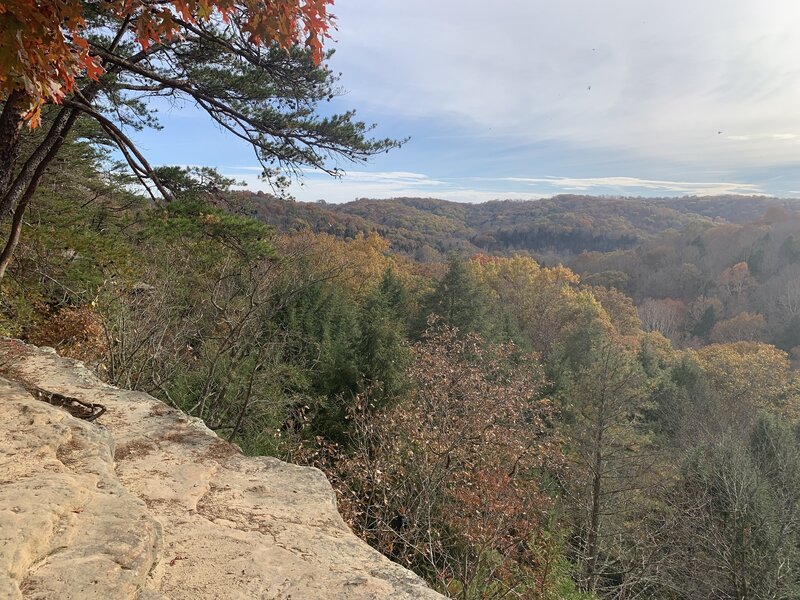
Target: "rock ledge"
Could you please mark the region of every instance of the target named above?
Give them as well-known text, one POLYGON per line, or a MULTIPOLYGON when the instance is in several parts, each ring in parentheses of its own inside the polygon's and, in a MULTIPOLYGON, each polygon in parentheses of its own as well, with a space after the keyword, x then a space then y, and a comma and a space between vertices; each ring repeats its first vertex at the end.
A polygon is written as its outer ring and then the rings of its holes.
POLYGON ((203 425, 147 395, 111 387, 98 380, 80 363, 14 340, 0 339, 0 400, 4 413, 0 427, 0 598, 131 599, 135 600, 252 598, 273 600, 426 599, 442 598, 414 574, 382 556, 351 533, 337 511, 333 491, 322 472, 264 457, 246 457, 203 425), (66 411, 36 399, 18 382, 106 406, 109 411, 94 424, 75 418, 66 411))

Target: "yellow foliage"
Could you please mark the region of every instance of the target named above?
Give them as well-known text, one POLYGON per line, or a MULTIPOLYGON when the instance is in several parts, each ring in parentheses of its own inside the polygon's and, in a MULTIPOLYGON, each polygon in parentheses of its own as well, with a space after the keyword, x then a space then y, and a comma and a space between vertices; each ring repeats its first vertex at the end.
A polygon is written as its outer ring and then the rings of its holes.
POLYGON ((693 352, 695 357, 707 376, 713 389, 724 397, 731 404, 742 404, 770 411, 792 419, 800 418, 800 392, 797 375, 792 371, 787 353, 771 345, 757 342, 738 342, 727 344, 712 344, 693 352))
POLYGON ((671 362, 677 357, 679 353, 673 346, 671 340, 659 332, 642 332, 637 338, 641 344, 647 344, 648 351, 660 361, 665 364, 671 362))
POLYGON ((282 254, 292 260, 303 260, 310 264, 312 270, 319 276, 336 281, 356 297, 362 297, 380 282, 388 267, 392 267, 403 283, 410 286, 413 275, 407 265, 407 261, 399 259, 389 253, 390 242, 375 233, 365 236, 361 234, 350 240, 343 240, 329 234, 304 231, 280 236, 278 242, 282 254))
POLYGON ((550 268, 541 266, 530 257, 517 255, 509 258, 501 257, 489 257, 478 255, 469 264, 475 277, 487 286, 502 305, 509 308, 523 332, 532 340, 538 350, 548 352, 553 345, 578 329, 587 329, 593 322, 609 330, 613 329, 608 315, 590 291, 578 287, 579 277, 567 267, 559 266, 550 268))
POLYGON ((717 322, 712 329, 710 335, 712 341, 720 343, 742 341, 762 341, 767 337, 768 331, 768 324, 762 315, 755 313, 747 312, 743 312, 729 319, 717 322))
POLYGON ((618 332, 624 336, 637 336, 641 335, 642 323, 635 305, 631 299, 616 289, 599 286, 591 286, 590 289, 592 294, 600 303, 603 308, 608 314, 611 321, 618 332))

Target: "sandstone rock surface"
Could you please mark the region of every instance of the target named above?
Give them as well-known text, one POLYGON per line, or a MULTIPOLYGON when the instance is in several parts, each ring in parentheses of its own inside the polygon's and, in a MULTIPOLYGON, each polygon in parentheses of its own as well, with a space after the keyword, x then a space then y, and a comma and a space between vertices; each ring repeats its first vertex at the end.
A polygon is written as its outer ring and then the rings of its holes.
POLYGON ((321 471, 264 457, 246 457, 203 425, 145 394, 123 390, 103 384, 80 363, 13 340, 0 340, 0 402, 3 418, 0 422, 0 598, 164 600, 248 598, 276 600, 353 599, 441 599, 416 575, 383 557, 352 534, 338 514, 332 489, 321 471), (35 398, 25 388, 31 386, 107 406, 107 412, 94 424, 76 418, 62 409, 35 398))

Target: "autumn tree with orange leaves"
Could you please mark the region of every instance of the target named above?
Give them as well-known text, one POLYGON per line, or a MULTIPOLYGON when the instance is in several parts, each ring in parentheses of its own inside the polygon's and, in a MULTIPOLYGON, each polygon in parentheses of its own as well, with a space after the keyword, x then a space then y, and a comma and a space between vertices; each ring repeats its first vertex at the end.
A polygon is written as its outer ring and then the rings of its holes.
POLYGON ((329 449, 318 454, 315 461, 333 480, 344 516, 360 535, 388 556, 424 575, 446 594, 462 599, 543 598, 560 574, 561 542, 547 533, 553 500, 544 487, 544 471, 558 469, 562 460, 559 437, 547 424, 556 414, 550 400, 542 395, 543 367, 534 356, 522 354, 512 343, 486 344, 477 334, 464 335, 434 316, 421 341, 411 347, 412 360, 407 372, 415 387, 408 398, 382 410, 373 406, 368 392, 352 414, 355 424, 348 456, 329 449))
POLYGON ((172 197, 130 135, 130 131, 158 125, 149 104, 157 98, 181 105, 194 105, 226 131, 252 145, 268 179, 280 190, 304 168, 319 169, 335 176, 340 172, 333 160, 361 161, 398 145, 396 141, 369 139, 370 126, 355 120, 353 111, 321 118, 316 107, 337 95, 336 78, 325 65, 324 43, 333 24, 329 0, 113 0, 101 2, 73 0, 9 0, 0 6, 0 224, 14 215, 0 258, 1 281, 21 233, 23 215, 45 170, 81 121, 90 122, 104 143, 114 144, 142 186, 156 199, 172 197))

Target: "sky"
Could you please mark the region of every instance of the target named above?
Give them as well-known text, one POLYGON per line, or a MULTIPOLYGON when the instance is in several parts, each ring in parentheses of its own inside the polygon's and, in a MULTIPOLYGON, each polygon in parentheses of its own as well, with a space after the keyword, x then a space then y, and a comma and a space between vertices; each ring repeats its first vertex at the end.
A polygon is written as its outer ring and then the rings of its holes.
MULTIPOLYGON (((561 193, 637 196, 678 196, 688 194, 763 194, 800 197, 800 1, 781 0, 338 0, 333 10, 337 18, 331 65, 346 92, 333 102, 336 110, 356 109, 359 119, 376 125, 376 137, 411 138, 403 147, 359 165, 341 164, 347 173, 339 180, 309 172, 291 189, 297 200, 343 202, 358 198, 433 197, 466 202, 547 197, 561 193)), ((138 139, 154 164, 187 164, 212 166, 255 189, 267 190, 251 148, 218 130, 196 110, 188 107, 159 113, 165 130, 141 132, 138 139)))

